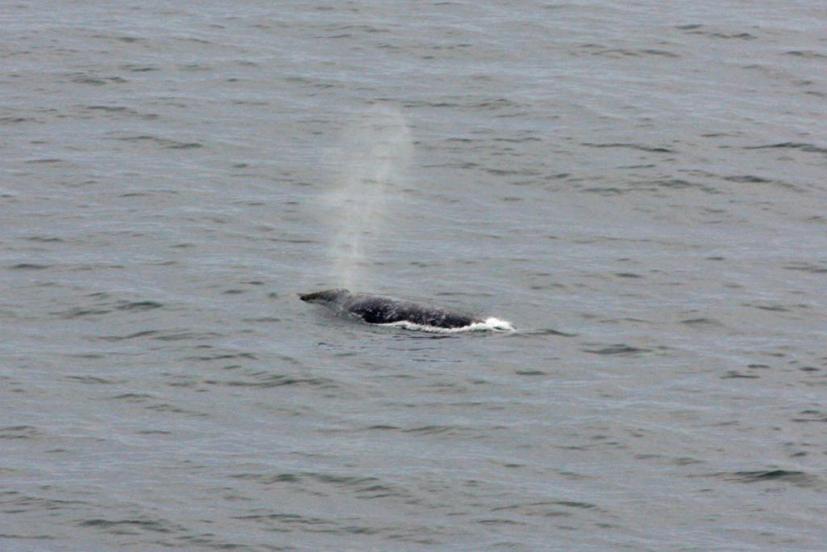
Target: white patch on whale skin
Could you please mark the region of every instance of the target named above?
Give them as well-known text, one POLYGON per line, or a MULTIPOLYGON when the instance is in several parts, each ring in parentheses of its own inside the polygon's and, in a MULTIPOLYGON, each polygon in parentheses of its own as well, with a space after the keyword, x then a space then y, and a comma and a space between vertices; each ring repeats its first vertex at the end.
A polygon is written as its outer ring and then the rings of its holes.
POLYGON ((420 324, 413 323, 408 321, 401 321, 389 323, 377 324, 376 325, 402 328, 409 330, 422 331, 436 333, 456 333, 478 331, 511 332, 517 331, 510 322, 494 317, 489 317, 481 322, 475 322, 466 326, 454 328, 446 328, 420 324))

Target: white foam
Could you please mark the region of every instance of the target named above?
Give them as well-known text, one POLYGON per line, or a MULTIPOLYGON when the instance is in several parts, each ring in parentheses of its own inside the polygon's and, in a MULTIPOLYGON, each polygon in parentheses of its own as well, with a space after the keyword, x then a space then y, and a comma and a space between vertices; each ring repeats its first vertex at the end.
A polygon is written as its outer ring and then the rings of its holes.
POLYGON ((516 331, 514 327, 510 322, 493 317, 489 317, 481 322, 476 322, 466 326, 454 328, 446 328, 420 324, 413 323, 408 321, 402 321, 377 325, 385 326, 397 327, 409 330, 422 331, 436 333, 456 333, 478 331, 511 332, 516 331))

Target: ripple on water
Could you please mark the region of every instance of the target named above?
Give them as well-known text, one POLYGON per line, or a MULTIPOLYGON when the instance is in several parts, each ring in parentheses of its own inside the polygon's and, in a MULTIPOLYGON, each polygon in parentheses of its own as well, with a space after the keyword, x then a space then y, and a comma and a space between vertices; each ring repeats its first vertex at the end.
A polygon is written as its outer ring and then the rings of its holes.
POLYGON ((162 303, 146 300, 142 301, 126 302, 119 302, 116 307, 118 310, 127 311, 142 311, 151 310, 164 307, 162 303))
POLYGON ((88 504, 87 502, 80 500, 59 499, 28 495, 15 491, 0 492, 0 504, 3 508, 3 513, 19 513, 45 511, 70 510, 88 504))
POLYGON ((553 500, 549 501, 543 501, 520 503, 492 508, 490 512, 506 512, 521 516, 546 518, 565 517, 571 517, 590 511, 597 514, 602 518, 605 516, 606 512, 595 504, 587 502, 568 500, 553 500))
POLYGON ((755 146, 747 146, 742 149, 749 150, 772 149, 788 149, 797 150, 809 153, 827 154, 827 147, 822 147, 811 143, 801 142, 781 142, 783 143, 778 143, 755 146))
POLYGON ((119 336, 100 336, 96 339, 115 342, 119 341, 145 338, 149 338, 160 341, 185 341, 189 340, 198 341, 211 341, 222 336, 214 332, 194 332, 186 330, 145 330, 119 336))
POLYGON ((792 421, 802 423, 818 422, 819 423, 827 423, 827 411, 822 411, 810 409, 808 410, 804 410, 799 413, 798 417, 793 418, 792 421))
POLYGON ((184 150, 203 148, 203 144, 199 142, 188 142, 176 140, 149 135, 138 135, 136 136, 119 137, 115 140, 126 142, 135 143, 143 142, 158 146, 163 149, 184 150))
POLYGON ((580 145, 595 148, 624 148, 653 153, 675 153, 674 149, 663 146, 654 146, 642 144, 630 143, 624 143, 620 142, 616 143, 591 143, 585 142, 580 145))
POLYGON ((77 526, 94 528, 102 532, 117 535, 138 535, 146 532, 167 534, 176 533, 186 533, 186 527, 158 518, 154 519, 143 516, 134 518, 118 519, 95 518, 79 521, 77 526))
POLYGON ((286 484, 296 487, 295 490, 310 494, 328 494, 332 492, 345 492, 354 496, 354 498, 367 500, 392 497, 399 497, 413 500, 414 495, 400 487, 383 481, 379 477, 369 476, 360 476, 311 472, 284 472, 275 474, 262 474, 244 473, 231 475, 232 478, 267 486, 286 484))
POLYGON ((95 385, 106 385, 121 384, 127 381, 122 379, 107 378, 96 376, 68 376, 64 379, 77 383, 95 385))
POLYGON ((37 263, 19 263, 9 267, 10 269, 15 270, 42 270, 47 269, 52 267, 52 265, 37 263))
POLYGON ((596 349, 584 349, 585 352, 603 355, 636 355, 652 351, 650 349, 634 347, 626 344, 616 344, 596 349))
POLYGON ((216 379, 212 378, 203 380, 202 384, 231 387, 270 388, 286 386, 304 386, 325 389, 334 389, 340 387, 339 383, 332 379, 319 377, 308 377, 294 376, 285 374, 267 373, 252 374, 249 379, 216 379))
POLYGON ((767 470, 742 471, 714 474, 717 476, 729 481, 745 483, 778 482, 788 483, 796 486, 805 487, 814 487, 819 486, 819 477, 802 471, 778 469, 769 469, 767 470))
POLYGON ((760 377, 759 375, 752 373, 745 373, 734 370, 728 370, 724 375, 720 376, 720 379, 759 379, 760 377))
POLYGON ((33 426, 25 425, 21 425, 15 426, 0 427, 0 439, 7 439, 11 440, 22 439, 33 439, 43 435, 42 432, 33 426))
POLYGON ((507 334, 514 336, 516 335, 521 336, 540 336, 538 337, 547 336, 570 337, 575 337, 579 334, 565 332, 551 328, 542 328, 544 329, 530 330, 519 330, 513 334, 507 334))
POLYGON ((786 270, 799 271, 814 274, 827 274, 827 266, 810 262, 796 262, 788 264, 783 267, 786 270))
POLYGON ((693 318, 681 320, 681 323, 691 327, 721 326, 723 325, 717 320, 711 318, 701 317, 698 318, 693 318))

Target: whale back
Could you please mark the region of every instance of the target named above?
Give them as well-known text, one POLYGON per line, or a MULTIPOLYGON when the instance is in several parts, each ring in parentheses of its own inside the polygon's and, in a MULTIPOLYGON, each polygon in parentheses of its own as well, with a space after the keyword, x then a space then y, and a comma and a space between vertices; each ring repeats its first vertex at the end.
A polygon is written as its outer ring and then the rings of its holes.
POLYGON ((383 324, 406 323, 422 326, 448 329, 466 327, 481 321, 477 318, 465 314, 391 298, 351 292, 345 289, 332 289, 301 295, 303 301, 322 305, 339 313, 356 318, 372 324, 383 324))
POLYGON ((360 294, 351 294, 341 306, 350 314, 372 324, 387 324, 401 322, 441 328, 458 328, 467 326, 477 321, 473 317, 443 309, 390 298, 360 294))

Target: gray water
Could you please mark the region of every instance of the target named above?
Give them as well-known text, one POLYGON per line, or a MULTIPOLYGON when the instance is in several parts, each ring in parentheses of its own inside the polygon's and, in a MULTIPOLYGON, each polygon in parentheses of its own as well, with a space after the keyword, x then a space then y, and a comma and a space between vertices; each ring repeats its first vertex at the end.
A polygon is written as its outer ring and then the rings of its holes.
POLYGON ((0 543, 2 551, 211 550, 824 550, 827 534, 827 15, 823 1, 573 2, 301 2, 194 3, 2 2, 0 14, 0 543), (340 285, 510 320, 518 332, 438 335, 353 323, 298 300, 296 294, 340 285))

